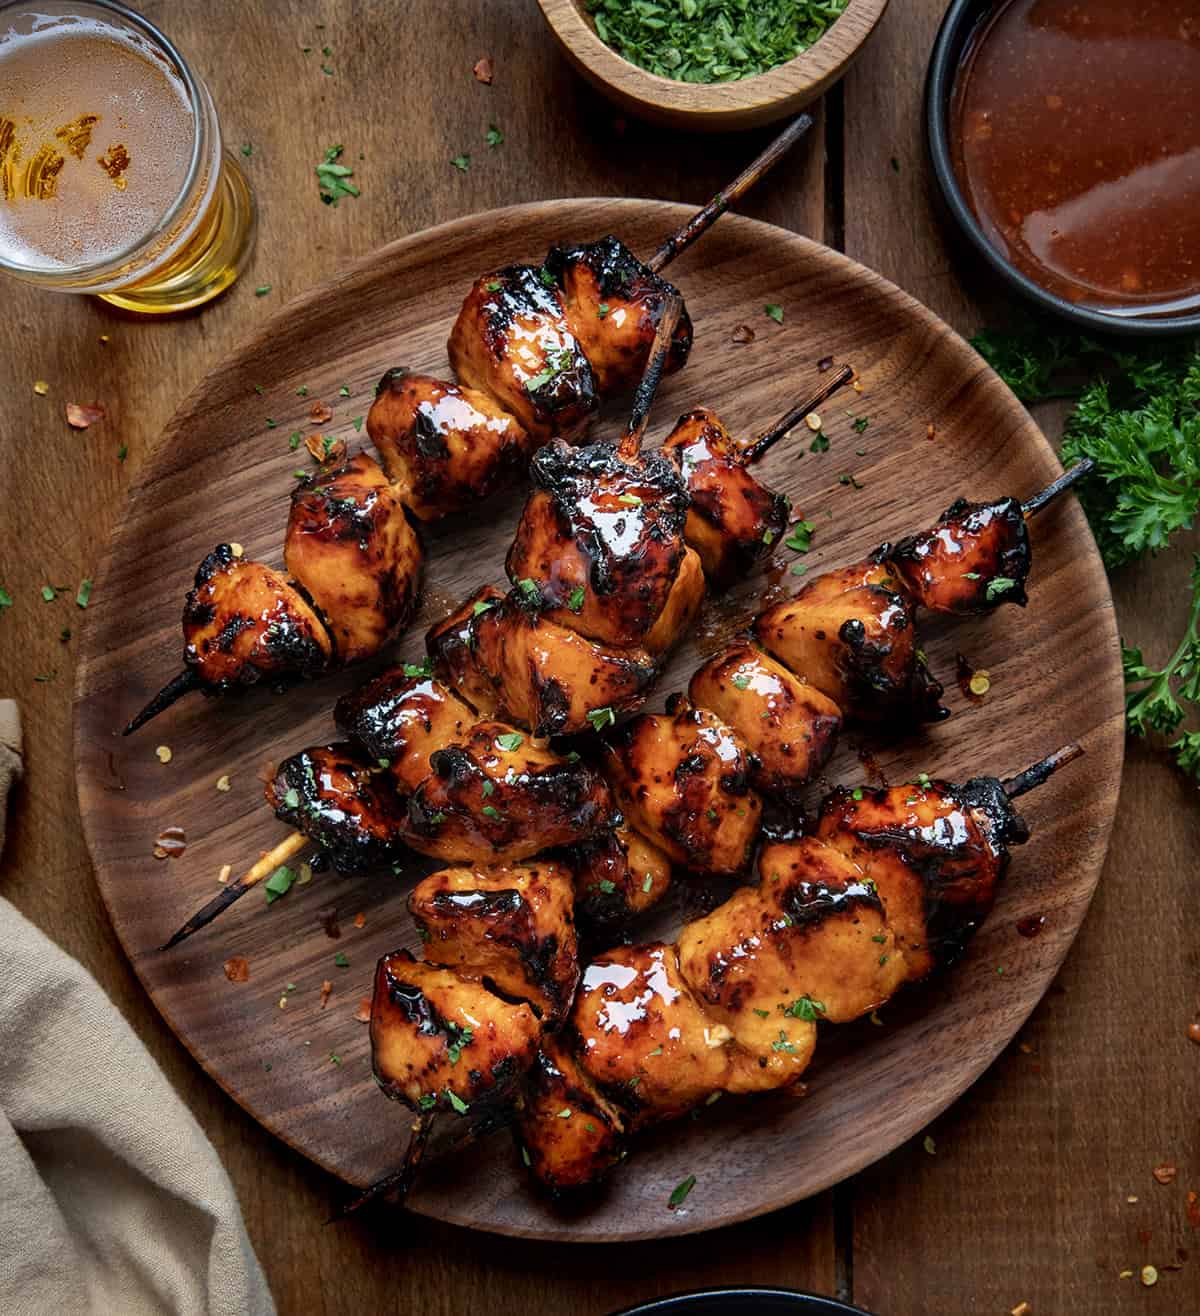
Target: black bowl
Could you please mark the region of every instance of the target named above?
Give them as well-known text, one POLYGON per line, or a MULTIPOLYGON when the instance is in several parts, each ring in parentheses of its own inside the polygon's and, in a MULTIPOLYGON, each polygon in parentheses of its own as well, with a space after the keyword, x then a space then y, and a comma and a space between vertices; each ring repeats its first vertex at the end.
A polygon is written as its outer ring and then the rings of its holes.
POLYGON ((615 1316, 870 1316, 858 1308, 849 1306, 829 1297, 776 1288, 733 1287, 704 1290, 665 1297, 623 1311, 615 1316))
POLYGON ((951 0, 935 41, 927 73, 924 111, 926 140, 933 171, 949 214, 976 253, 1014 290, 1042 309, 1090 333, 1116 334, 1128 337, 1159 338, 1200 332, 1200 313, 1139 317, 1080 306, 1047 291, 1014 267, 988 239, 961 190, 952 162, 949 122, 955 79, 978 27, 1004 0, 951 0))

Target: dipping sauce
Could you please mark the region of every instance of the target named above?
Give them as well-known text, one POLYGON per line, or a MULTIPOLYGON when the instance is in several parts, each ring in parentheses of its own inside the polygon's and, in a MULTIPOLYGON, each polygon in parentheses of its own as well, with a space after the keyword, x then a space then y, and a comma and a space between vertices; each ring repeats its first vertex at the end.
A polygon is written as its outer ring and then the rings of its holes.
POLYGON ((1079 304, 1133 317, 1180 312, 1200 305, 1200 0, 1009 0, 979 27, 957 79, 950 122, 954 167, 962 190, 991 243, 1022 273, 1051 293, 1079 304))

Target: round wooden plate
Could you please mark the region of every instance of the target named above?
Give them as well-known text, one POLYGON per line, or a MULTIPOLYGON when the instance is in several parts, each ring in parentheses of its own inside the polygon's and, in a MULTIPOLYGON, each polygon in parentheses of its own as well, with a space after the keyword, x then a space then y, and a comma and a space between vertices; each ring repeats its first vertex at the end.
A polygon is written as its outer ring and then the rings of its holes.
MULTIPOLYGON (((355 1186, 396 1167, 412 1120, 380 1096, 370 1075, 367 1029, 356 1017, 378 955, 417 940, 404 906, 412 876, 319 877, 269 907, 258 890, 173 953, 155 950, 213 892, 223 864, 238 873, 284 833, 263 803, 260 773, 290 751, 332 738, 333 700, 374 670, 359 669, 277 696, 260 689, 239 700, 189 699, 128 740, 117 729, 179 665, 181 600, 199 559, 222 539, 278 565, 293 471, 310 463, 288 445, 290 432, 313 433, 308 407, 320 398, 336 413, 323 430, 360 444, 357 424, 387 366, 446 371, 445 339, 463 294, 479 271, 541 256, 553 241, 615 232, 644 254, 688 214, 682 206, 627 200, 571 200, 517 207, 459 221, 397 242, 282 310, 186 399, 140 477, 95 588, 77 686, 77 765, 82 818, 102 892, 131 963, 171 1028, 216 1081, 274 1134, 355 1186), (152 857, 156 836, 168 825, 186 829, 187 853, 169 862, 152 857), (249 981, 228 981, 222 964, 237 956, 249 962, 249 981)), ((417 1211, 472 1227, 536 1238, 598 1241, 645 1238, 716 1227, 791 1203, 850 1175, 909 1138, 967 1088, 1015 1033, 1050 983, 1082 921, 1100 871, 1118 792, 1123 732, 1119 647, 1106 579, 1083 516, 1070 497, 1036 519, 1029 607, 961 624, 926 618, 925 649, 947 684, 953 717, 904 743, 849 735, 829 771, 830 781, 863 781, 857 750, 866 744, 887 776, 1008 774, 1066 742, 1081 740, 1088 755, 1024 802, 1035 837, 1016 857, 994 913, 959 968, 883 1010, 883 1023, 823 1029, 806 1096, 724 1101, 643 1141, 604 1191, 585 1204, 557 1207, 530 1189, 508 1136, 496 1135, 431 1162, 409 1204, 417 1211), (956 653, 991 673, 991 693, 972 706, 954 682, 956 653), (689 1174, 698 1180, 684 1208, 668 1210, 669 1192, 689 1174), (1017 935, 1019 919, 1046 917, 1036 940, 1017 935)), ((855 263, 790 232, 731 215, 672 269, 698 327, 690 366, 665 382, 651 426, 654 439, 685 409, 706 403, 740 431, 761 428, 813 387, 823 357, 853 363, 865 386, 824 408, 828 451, 813 453, 807 428, 774 447, 762 470, 817 525, 807 571, 848 562, 883 541, 929 523, 956 496, 1028 495, 1059 470, 1052 450, 1016 400, 961 339, 910 297, 855 263), (734 346, 734 329, 746 323, 754 341, 734 346), (767 302, 784 307, 782 325, 762 313, 767 302)), ((420 658, 424 627, 477 585, 497 580, 522 498, 521 491, 432 531, 424 612, 394 654, 420 658)), ((799 584, 779 571, 744 582, 676 656, 660 690, 680 689, 712 636, 771 589, 799 584)))

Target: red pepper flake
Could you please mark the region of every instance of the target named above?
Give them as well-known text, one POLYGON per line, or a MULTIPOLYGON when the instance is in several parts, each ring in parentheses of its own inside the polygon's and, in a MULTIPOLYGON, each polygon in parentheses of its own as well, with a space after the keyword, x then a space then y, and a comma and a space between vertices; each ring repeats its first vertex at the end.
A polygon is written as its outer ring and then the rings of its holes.
POLYGON ((174 826, 165 828, 155 840, 154 855, 158 859, 177 858, 182 856, 186 849, 186 834, 181 827, 174 826))
POLYGON ((927 427, 927 439, 931 441, 935 440, 937 431, 934 423, 930 422, 927 427))
POLYGON ((1152 1172, 1155 1179, 1160 1185, 1168 1185, 1174 1181, 1177 1176, 1177 1167, 1172 1163, 1164 1161, 1155 1167, 1152 1172))
POLYGON ((1197 1192, 1189 1190, 1186 1196, 1186 1207, 1188 1222, 1192 1228, 1200 1227, 1200 1199, 1197 1192))
POLYGON ((333 991, 333 983, 329 980, 323 980, 320 989, 320 1008, 324 1010, 333 991))
POLYGON ((1021 936, 1030 939, 1037 937, 1043 931, 1046 921, 1046 916, 1038 914, 1025 917, 1019 920, 1016 925, 1016 929, 1021 936))
POLYGON ((66 420, 71 427, 78 429, 86 429, 92 424, 106 418, 106 410, 104 406, 98 403, 87 404, 67 403, 65 408, 66 420))
POLYGON ((494 77, 494 60, 489 56, 480 58, 473 66, 472 73, 476 80, 485 85, 491 85, 494 77))
POLYGON ((366 917, 364 912, 360 912, 355 915, 353 922, 356 929, 360 929, 364 927, 366 923, 366 917))
POLYGON ((309 411, 309 419, 311 424, 323 424, 332 419, 333 414, 332 409, 320 400, 316 400, 311 405, 309 411))
POLYGON ((368 997, 361 997, 354 1016, 355 1020, 361 1023, 369 1023, 371 1012, 371 999, 368 997))
POLYGON ((737 326, 733 331, 731 336, 733 344, 742 345, 755 341, 756 335, 752 327, 744 323, 737 326))
POLYGON ((250 977, 248 960, 243 957, 234 957, 225 961, 223 965, 225 975, 230 982, 239 983, 248 981, 250 977))

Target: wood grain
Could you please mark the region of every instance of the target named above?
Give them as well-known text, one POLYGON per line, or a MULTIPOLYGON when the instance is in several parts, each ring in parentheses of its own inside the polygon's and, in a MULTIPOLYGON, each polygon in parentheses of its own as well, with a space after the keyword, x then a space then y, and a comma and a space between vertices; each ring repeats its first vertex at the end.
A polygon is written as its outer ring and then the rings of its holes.
POLYGON ((581 0, 537 0, 540 7, 563 52, 579 72, 620 107, 643 118, 670 127, 711 132, 737 130, 760 126, 791 115, 813 102, 844 74, 882 17, 889 0, 852 0, 820 40, 794 59, 754 77, 721 84, 688 83, 657 76, 621 57, 597 35, 595 24, 581 0))
MULTIPOLYGON (((260 769, 304 745, 331 740, 334 697, 365 677, 361 670, 286 693, 184 702, 129 740, 114 733, 178 663, 180 598, 200 557, 223 538, 276 565, 296 457, 283 436, 307 423, 312 398, 336 409, 325 431, 358 446, 355 427, 388 366, 445 373, 444 341, 463 292, 481 270, 539 257, 554 240, 614 231, 645 252, 688 217, 685 207, 599 200, 545 203, 473 217, 394 244, 286 308, 202 382, 176 415, 134 489, 101 575, 78 679, 77 767, 83 825, 113 922, 138 974, 176 1032, 218 1082, 272 1131, 357 1186, 392 1169, 410 1121, 399 1109, 380 1109, 364 1029, 352 1019, 380 953, 419 944, 403 905, 418 869, 354 881, 325 877, 267 909, 256 893, 178 951, 155 950, 215 886, 223 863, 242 869, 283 833, 261 801, 260 769), (187 855, 166 865, 150 854, 164 826, 187 832, 187 855), (239 956, 251 964, 248 984, 228 983, 222 965, 239 956), (345 928, 335 947, 321 927, 334 910, 345 928), (338 985, 338 1004, 323 1009, 322 980, 338 985), (158 740, 174 751, 168 766, 154 756, 158 740), (213 784, 228 773, 236 789, 220 795, 213 784)), ((949 684, 958 648, 992 673, 993 692, 981 708, 951 698, 958 717, 903 745, 877 749, 888 776, 1006 774, 1076 740, 1089 750, 1088 772, 1058 778, 1029 802, 1038 833, 969 960, 945 983, 905 1003, 883 1033, 866 1024, 832 1039, 806 1099, 725 1104, 646 1143, 588 1209, 554 1207, 528 1188, 508 1139, 496 1137, 428 1167, 409 1204, 446 1221, 523 1236, 594 1242, 658 1237, 732 1223, 819 1192, 893 1148, 940 1112, 996 1055, 1049 984, 1081 920, 1099 871, 1116 794, 1121 751, 1119 659, 1106 582, 1077 508, 1065 503, 1037 519, 1035 581, 1028 615, 1006 611, 970 627, 931 626, 923 644, 949 684), (1054 928, 1035 943, 1020 943, 1011 926, 1024 915, 1051 911, 1054 928), (903 1102, 881 1100, 917 1054, 924 1068, 903 1102), (685 1210, 666 1210, 671 1189, 692 1172, 700 1181, 685 1210)), ((878 543, 930 523, 958 495, 1030 494, 1056 473, 1046 441, 976 356, 919 305, 868 271, 804 239, 741 217, 729 217, 673 268, 698 330, 690 368, 663 382, 649 437, 661 437, 679 412, 704 403, 741 428, 759 429, 815 386, 822 357, 854 363, 865 391, 849 400, 871 420, 859 437, 845 408, 826 408, 830 452, 813 455, 799 436, 775 446, 761 471, 819 526, 808 570, 853 560, 878 543), (733 331, 750 314, 758 326, 753 345, 732 348, 733 331), (785 307, 782 326, 751 310, 771 300, 785 307)), ((420 660, 422 628, 485 582, 499 580, 524 492, 431 529, 423 617, 389 657, 420 660)), ((716 606, 721 620, 755 613, 777 576, 750 578, 716 606)), ((684 685, 704 649, 686 641, 661 680, 662 695, 684 685)), ((829 775, 856 783, 863 773, 847 743, 829 775)))

